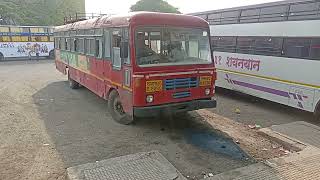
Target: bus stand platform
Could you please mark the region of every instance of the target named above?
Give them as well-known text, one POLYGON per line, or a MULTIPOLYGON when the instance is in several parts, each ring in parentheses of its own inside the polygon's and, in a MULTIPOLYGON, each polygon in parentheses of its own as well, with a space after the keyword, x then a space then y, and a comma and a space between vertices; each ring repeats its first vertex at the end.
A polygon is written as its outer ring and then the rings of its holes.
POLYGON ((276 158, 254 164, 226 172, 205 179, 214 180, 279 180, 309 180, 319 179, 320 175, 319 167, 320 169, 320 127, 301 121, 291 123, 272 126, 269 128, 260 129, 261 134, 268 136, 275 141, 277 141, 291 151, 288 155, 278 158, 276 158))

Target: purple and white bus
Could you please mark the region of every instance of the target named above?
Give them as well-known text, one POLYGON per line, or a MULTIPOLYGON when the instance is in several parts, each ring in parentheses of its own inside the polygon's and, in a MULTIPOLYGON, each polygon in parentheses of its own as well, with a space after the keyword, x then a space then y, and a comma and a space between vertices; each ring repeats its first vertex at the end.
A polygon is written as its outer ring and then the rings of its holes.
POLYGON ((195 13, 191 14, 203 18, 209 22, 210 26, 214 57, 217 70, 218 78, 216 85, 223 88, 241 92, 303 110, 320 114, 320 6, 320 2, 315 0, 290 0, 242 7, 195 13))

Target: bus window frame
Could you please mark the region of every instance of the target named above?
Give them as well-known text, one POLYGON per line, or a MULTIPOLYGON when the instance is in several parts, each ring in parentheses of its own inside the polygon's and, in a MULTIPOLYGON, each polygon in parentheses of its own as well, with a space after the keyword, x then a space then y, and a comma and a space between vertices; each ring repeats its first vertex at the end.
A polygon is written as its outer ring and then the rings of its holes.
POLYGON ((109 60, 113 59, 112 58, 112 54, 111 56, 112 53, 111 50, 112 44, 112 40, 111 36, 110 29, 104 29, 104 51, 103 55, 104 59, 109 60), (108 39, 106 39, 107 37, 108 39), (108 40, 108 42, 106 41, 108 40), (107 53, 108 51, 108 55, 107 53))
POLYGON ((93 57, 95 57, 95 54, 94 51, 92 55, 91 53, 91 49, 92 51, 91 46, 91 41, 93 40, 94 43, 93 43, 95 47, 95 38, 91 36, 92 37, 88 36, 84 38, 85 43, 84 41, 85 46, 84 51, 85 51, 85 55, 93 57))
POLYGON ((122 36, 121 29, 120 27, 116 28, 111 28, 111 59, 112 69, 115 70, 120 71, 122 68, 122 61, 120 57, 120 48, 121 40, 122 36), (115 36, 120 37, 120 41, 118 43, 120 44, 114 45, 115 41, 113 40, 117 39, 113 37, 115 36), (114 52, 117 51, 119 52, 119 60, 115 61, 115 59, 114 52), (121 60, 120 61, 120 62, 117 61, 121 60), (117 64, 114 63, 117 62, 117 64))
POLYGON ((131 65, 130 52, 130 34, 131 36, 130 32, 129 27, 122 27, 121 30, 122 37, 121 39, 121 43, 126 42, 127 42, 128 46, 127 49, 128 47, 128 56, 127 58, 123 58, 121 59, 122 63, 123 64, 127 65, 131 65))
MULTIPOLYGON (((246 54, 250 55, 267 56, 275 57, 292 58, 308 60, 315 60, 319 61, 320 59, 320 57, 314 56, 315 55, 312 56, 313 49, 312 48, 314 41, 320 41, 320 38, 316 37, 288 37, 270 36, 212 36, 211 39, 219 38, 220 37, 224 38, 225 37, 235 37, 236 39, 236 49, 239 49, 239 45, 238 44, 239 40, 238 39, 240 38, 249 37, 253 39, 254 39, 255 43, 254 52, 252 53, 236 52, 232 52, 235 53, 246 54), (293 39, 308 39, 310 40, 309 53, 307 57, 301 57, 303 56, 296 57, 290 56, 285 53, 285 45, 286 41, 291 40, 293 39), (270 38, 274 40, 276 39, 280 40, 281 44, 280 49, 279 48, 280 52, 279 54, 278 51, 266 51, 267 53, 263 54, 261 53, 257 53, 257 42, 259 38, 270 38), (273 54, 267 54, 270 53, 275 53, 273 54), (274 54, 277 52, 277 55, 274 54)), ((220 46, 216 46, 219 48, 215 48, 215 44, 213 42, 212 45, 211 43, 213 52, 214 51, 221 52, 228 52, 230 51, 226 51, 220 46)))
POLYGON ((1 36, 0 38, 0 42, 11 42, 12 41, 11 36, 7 35, 9 36, 1 36), (8 39, 6 41, 2 40, 4 39, 8 39))
POLYGON ((104 49, 103 36, 99 37, 96 37, 95 40, 95 55, 93 56, 97 57, 95 58, 101 60, 103 59, 104 51, 103 53, 104 49), (97 40, 98 42, 98 47, 100 48, 97 48, 97 40), (99 52, 99 57, 98 55, 99 52))
POLYGON ((71 51, 71 39, 73 38, 69 37, 66 37, 66 42, 67 44, 66 51, 71 51))
POLYGON ((79 47, 77 44, 77 49, 78 47, 77 52, 80 54, 85 55, 85 38, 83 37, 79 38, 77 38, 78 43, 79 41, 79 47), (82 45, 81 43, 82 40, 82 45), (81 49, 79 48, 82 47, 81 49))

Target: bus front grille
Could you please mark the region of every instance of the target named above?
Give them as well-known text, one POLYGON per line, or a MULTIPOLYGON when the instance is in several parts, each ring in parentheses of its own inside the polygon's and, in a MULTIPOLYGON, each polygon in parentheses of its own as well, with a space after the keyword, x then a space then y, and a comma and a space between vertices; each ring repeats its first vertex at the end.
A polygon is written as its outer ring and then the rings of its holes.
POLYGON ((167 90, 171 90, 185 88, 193 88, 198 86, 198 79, 197 77, 194 77, 190 78, 183 78, 169 79, 165 80, 165 89, 167 90))
POLYGON ((191 93, 189 92, 177 92, 173 94, 173 98, 176 99, 190 97, 191 95, 191 93))

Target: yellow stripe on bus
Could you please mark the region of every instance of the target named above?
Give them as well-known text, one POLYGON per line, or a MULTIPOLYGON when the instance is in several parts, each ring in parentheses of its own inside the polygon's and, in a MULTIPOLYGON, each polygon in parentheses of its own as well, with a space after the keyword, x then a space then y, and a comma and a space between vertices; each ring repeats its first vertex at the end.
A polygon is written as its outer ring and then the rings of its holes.
POLYGON ((131 88, 127 87, 116 82, 110 80, 110 79, 98 77, 97 75, 91 73, 91 72, 83 70, 70 66, 71 67, 77 70, 90 75, 102 81, 107 81, 114 85, 121 87, 126 90, 130 91, 131 93, 133 90, 131 88))
POLYGON ((262 79, 270 80, 275 81, 281 82, 294 85, 299 85, 315 88, 319 88, 320 90, 320 86, 316 85, 309 84, 297 82, 285 80, 271 77, 264 76, 251 74, 247 73, 240 72, 228 70, 224 69, 216 68, 218 71, 222 71, 222 72, 235 74, 247 76, 256 77, 262 79))
POLYGON ((124 89, 129 91, 132 92, 132 89, 126 86, 122 86, 123 88, 124 89))

